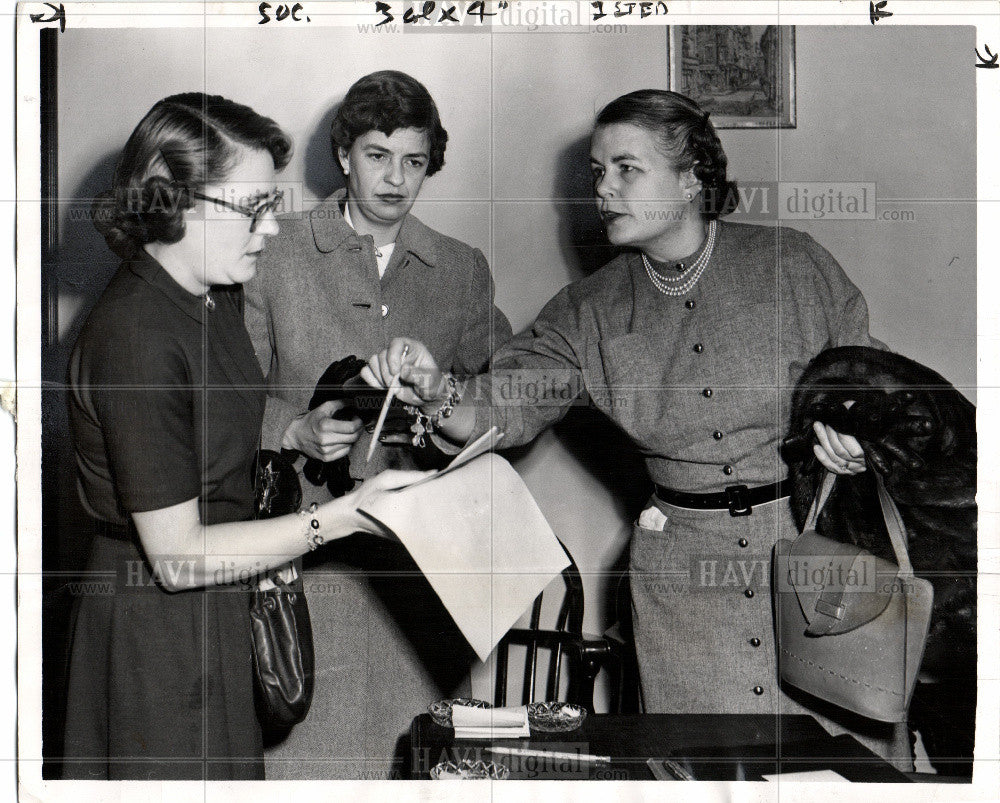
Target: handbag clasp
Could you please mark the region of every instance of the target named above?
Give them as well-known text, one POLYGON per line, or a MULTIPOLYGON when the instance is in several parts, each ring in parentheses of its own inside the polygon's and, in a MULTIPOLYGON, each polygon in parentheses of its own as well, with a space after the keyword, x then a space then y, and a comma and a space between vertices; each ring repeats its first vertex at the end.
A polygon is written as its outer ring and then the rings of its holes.
POLYGON ((845 609, 842 604, 834 604, 821 598, 816 601, 815 610, 816 612, 839 620, 843 619, 845 609))

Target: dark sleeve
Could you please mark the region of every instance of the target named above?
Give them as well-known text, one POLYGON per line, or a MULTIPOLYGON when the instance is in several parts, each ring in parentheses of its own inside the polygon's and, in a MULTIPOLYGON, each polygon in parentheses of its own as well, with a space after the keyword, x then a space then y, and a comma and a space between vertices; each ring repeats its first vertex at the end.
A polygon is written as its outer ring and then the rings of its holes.
POLYGON ((129 512, 157 510, 199 497, 202 489, 197 454, 194 416, 201 407, 203 395, 193 384, 189 362, 179 344, 167 334, 134 325, 122 327, 118 337, 110 337, 91 349, 89 375, 95 414, 103 434, 110 469, 121 504, 129 512))
POLYGON ((452 370, 459 375, 474 375, 484 371, 493 353, 511 338, 512 330, 508 319, 494 304, 495 291, 493 279, 484 255, 476 248, 469 302, 462 334, 452 370))

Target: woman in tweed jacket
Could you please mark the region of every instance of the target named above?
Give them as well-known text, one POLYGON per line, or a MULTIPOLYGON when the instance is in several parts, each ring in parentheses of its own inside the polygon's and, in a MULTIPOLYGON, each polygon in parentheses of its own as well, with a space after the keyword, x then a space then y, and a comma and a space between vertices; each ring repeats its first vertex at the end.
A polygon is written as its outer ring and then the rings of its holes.
MULTIPOLYGON (((421 338, 441 366, 468 376, 484 369, 494 349, 512 335, 509 322, 493 301, 493 278, 480 250, 430 228, 410 212, 426 178, 443 168, 448 136, 431 95, 414 77, 391 70, 363 76, 350 88, 331 125, 331 140, 347 185, 306 214, 286 217, 247 289, 246 323, 268 387, 261 441, 265 447, 290 450, 301 472, 305 457, 330 462, 349 456, 351 477, 366 481, 386 468, 414 468, 415 460, 408 443, 385 443, 366 461, 370 437, 358 418, 343 421, 333 417, 343 405, 335 399, 308 410, 316 385, 330 363, 352 355, 366 357, 403 333, 421 338)), ((316 645, 317 681, 311 715, 270 752, 269 778, 394 778, 401 770, 400 746, 414 714, 436 698, 469 693, 468 673, 475 654, 451 647, 460 637, 437 598, 401 545, 358 538, 321 550, 306 564, 304 575, 316 645)), ((327 483, 315 484, 302 475, 304 503, 329 500, 327 483)))
MULTIPOLYGON (((532 326, 494 354, 492 374, 478 377, 465 399, 491 399, 493 404, 458 403, 449 417, 436 416, 449 392, 429 354, 415 341, 402 339, 371 359, 369 382, 384 383, 402 366, 406 402, 420 405, 439 434, 458 445, 497 423, 505 433, 504 445, 523 444, 562 417, 584 388, 593 403, 633 439, 657 488, 634 528, 630 561, 635 637, 644 706, 648 712, 802 713, 804 703, 779 690, 768 579, 771 548, 778 537, 794 532, 779 446, 787 421, 792 388, 809 360, 828 346, 879 344, 869 337, 867 304, 832 256, 808 235, 794 230, 719 221, 734 206, 735 186, 726 179, 727 160, 708 115, 686 96, 659 90, 644 90, 619 97, 600 112, 590 146, 596 203, 611 244, 630 248, 599 271, 564 288, 546 305, 532 326), (510 389, 564 382, 569 392, 510 399, 510 389), (405 366, 400 358, 405 344, 410 346, 405 366)), ((805 704, 834 732, 852 731, 880 753, 906 766, 910 748, 904 728, 848 718, 811 700, 805 704)), ((831 470, 844 474, 864 471, 864 452, 855 440, 817 423, 816 457, 831 470)))

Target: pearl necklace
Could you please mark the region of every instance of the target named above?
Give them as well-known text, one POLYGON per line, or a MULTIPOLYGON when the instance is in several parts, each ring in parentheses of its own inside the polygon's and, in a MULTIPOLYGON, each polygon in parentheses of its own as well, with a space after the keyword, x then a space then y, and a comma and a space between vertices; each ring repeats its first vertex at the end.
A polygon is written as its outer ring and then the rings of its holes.
POLYGON ((695 261, 680 275, 676 277, 667 277, 655 271, 645 253, 641 254, 645 269, 651 281, 661 293, 670 296, 680 296, 689 292, 697 283, 708 264, 714 249, 717 229, 717 222, 713 219, 709 225, 707 240, 705 247, 695 261))

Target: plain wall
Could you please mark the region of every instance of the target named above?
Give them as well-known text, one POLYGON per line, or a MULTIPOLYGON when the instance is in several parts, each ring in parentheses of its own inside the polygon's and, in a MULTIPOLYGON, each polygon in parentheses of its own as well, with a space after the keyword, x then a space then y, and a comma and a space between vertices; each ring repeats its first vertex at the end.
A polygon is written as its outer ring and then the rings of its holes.
MULTIPOLYGON (((58 261, 60 343, 50 352, 45 375, 59 381, 80 320, 108 280, 116 262, 79 211, 89 206, 88 196, 108 186, 114 157, 144 112, 162 96, 192 89, 224 94, 276 119, 296 140, 296 152, 281 181, 300 182, 308 203, 340 185, 327 142, 331 110, 355 79, 375 69, 398 68, 424 81, 437 102, 450 137, 444 171, 427 181, 416 213, 428 224, 484 250, 496 277, 498 303, 518 329, 529 323, 548 297, 607 257, 590 197, 587 139, 595 111, 618 94, 645 87, 668 88, 665 28, 632 28, 625 33, 545 33, 488 35, 359 34, 352 29, 128 31, 68 31, 59 37, 59 192, 63 200, 58 261)), ((720 132, 734 178, 752 181, 876 182, 880 208, 914 211, 915 221, 796 221, 790 225, 809 232, 838 259, 869 301, 873 333, 892 348, 934 368, 975 398, 975 142, 974 71, 967 67, 975 40, 972 28, 798 28, 796 32, 797 128, 789 130, 727 130, 720 132)), ((584 411, 511 458, 584 573, 588 599, 586 629, 599 633, 610 623, 612 594, 634 514, 650 488, 628 447, 607 426, 593 425, 584 411)), ((58 491, 62 506, 73 506, 72 466, 63 458, 58 491)), ((64 426, 57 409, 49 412, 54 427, 64 426)))

